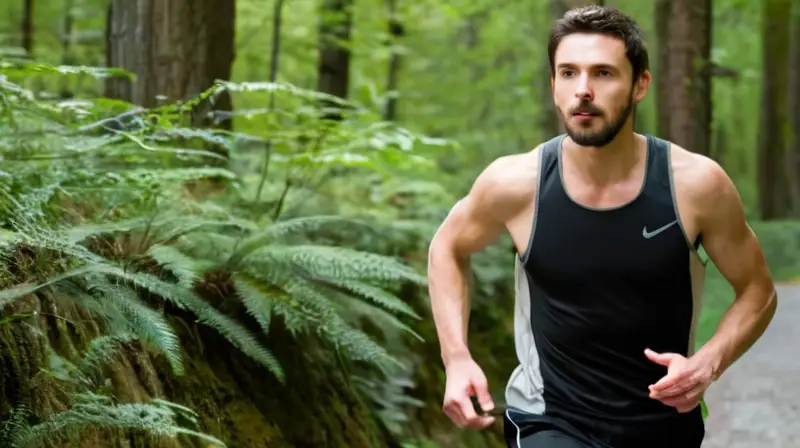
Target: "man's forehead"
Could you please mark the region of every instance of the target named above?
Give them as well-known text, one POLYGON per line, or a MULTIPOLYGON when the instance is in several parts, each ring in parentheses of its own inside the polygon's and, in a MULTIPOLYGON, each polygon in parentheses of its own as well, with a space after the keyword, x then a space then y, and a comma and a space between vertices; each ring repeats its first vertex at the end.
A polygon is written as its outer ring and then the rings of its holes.
POLYGON ((626 55, 625 43, 620 39, 601 34, 575 33, 564 37, 559 44, 555 54, 555 60, 557 64, 567 63, 572 64, 609 65, 620 66, 625 65, 626 55))

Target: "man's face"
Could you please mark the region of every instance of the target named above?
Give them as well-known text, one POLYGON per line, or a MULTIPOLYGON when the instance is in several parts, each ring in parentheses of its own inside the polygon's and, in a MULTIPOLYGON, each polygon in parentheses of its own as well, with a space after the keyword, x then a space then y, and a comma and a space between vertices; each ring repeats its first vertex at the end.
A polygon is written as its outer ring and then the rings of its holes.
POLYGON ((632 67, 626 56, 625 44, 622 40, 599 34, 576 34, 569 35, 562 39, 554 56, 555 71, 552 86, 556 108, 565 125, 568 134, 578 145, 598 147, 610 143, 625 124, 631 113, 633 106, 643 98, 649 83, 649 73, 645 73, 634 86, 632 79, 632 67))

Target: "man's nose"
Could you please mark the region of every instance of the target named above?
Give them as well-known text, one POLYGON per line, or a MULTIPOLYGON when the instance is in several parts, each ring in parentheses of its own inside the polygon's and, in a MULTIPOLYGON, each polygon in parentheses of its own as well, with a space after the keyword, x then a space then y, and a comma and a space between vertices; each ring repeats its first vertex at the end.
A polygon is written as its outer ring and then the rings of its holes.
POLYGON ((593 93, 591 89, 589 77, 586 73, 580 76, 578 85, 575 93, 576 97, 582 101, 591 101, 593 98, 593 93))

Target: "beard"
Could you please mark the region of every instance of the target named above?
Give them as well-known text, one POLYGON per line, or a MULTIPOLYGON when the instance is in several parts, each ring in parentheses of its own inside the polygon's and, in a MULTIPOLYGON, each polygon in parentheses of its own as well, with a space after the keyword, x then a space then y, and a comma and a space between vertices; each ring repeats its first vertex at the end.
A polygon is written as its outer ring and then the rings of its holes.
MULTIPOLYGON (((570 126, 563 113, 559 112, 564 123, 565 128, 568 135, 577 145, 588 147, 602 147, 612 142, 621 130, 633 109, 632 92, 627 104, 614 121, 607 123, 598 131, 585 130, 580 129, 580 125, 570 126)), ((585 109, 598 112, 594 119, 600 119, 604 114, 597 108, 591 104, 583 102, 573 110, 585 109)))

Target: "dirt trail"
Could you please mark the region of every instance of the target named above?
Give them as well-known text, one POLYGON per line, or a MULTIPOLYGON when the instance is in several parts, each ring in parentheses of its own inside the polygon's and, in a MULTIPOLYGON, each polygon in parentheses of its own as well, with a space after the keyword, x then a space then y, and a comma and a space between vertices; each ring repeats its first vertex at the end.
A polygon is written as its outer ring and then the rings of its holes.
POLYGON ((710 414, 706 423, 706 437, 702 448, 800 448, 800 285, 780 285, 778 289, 779 302, 777 312, 771 325, 759 341, 742 357, 708 390, 706 398, 710 414))

